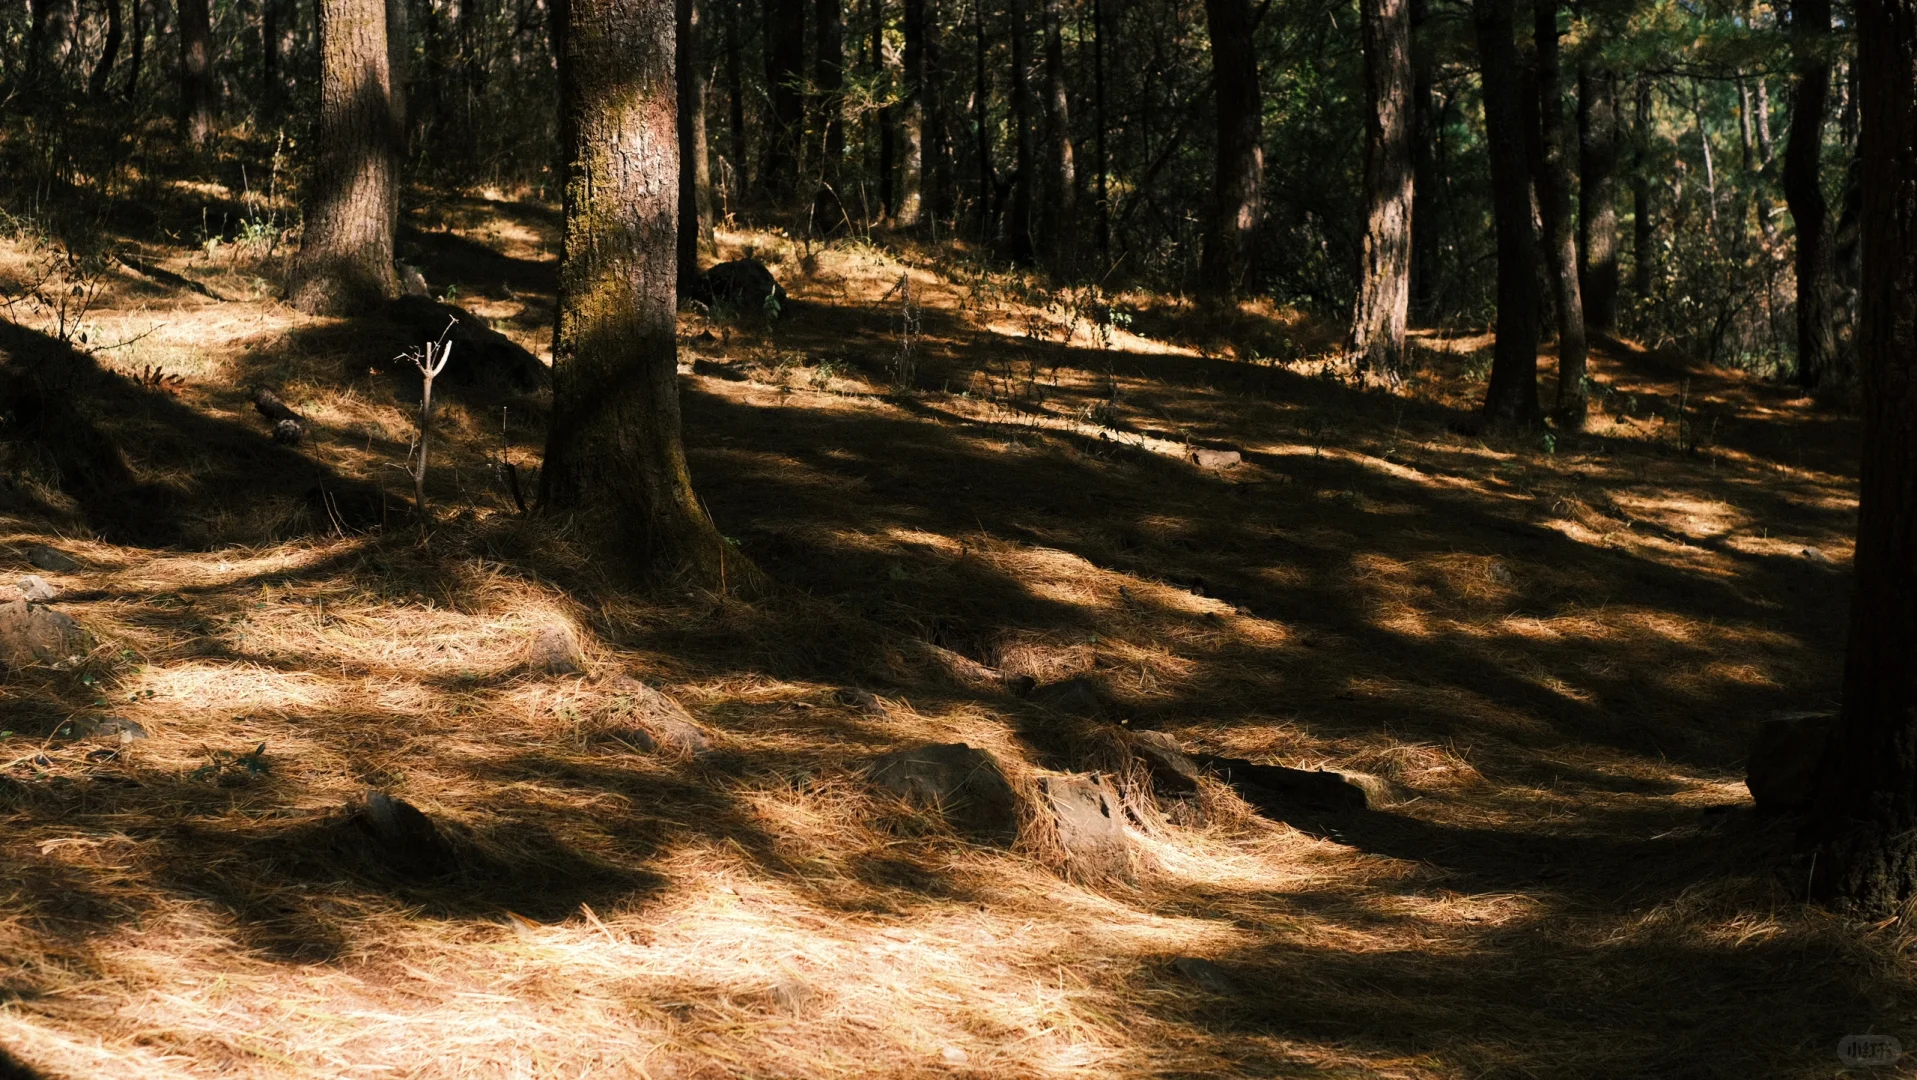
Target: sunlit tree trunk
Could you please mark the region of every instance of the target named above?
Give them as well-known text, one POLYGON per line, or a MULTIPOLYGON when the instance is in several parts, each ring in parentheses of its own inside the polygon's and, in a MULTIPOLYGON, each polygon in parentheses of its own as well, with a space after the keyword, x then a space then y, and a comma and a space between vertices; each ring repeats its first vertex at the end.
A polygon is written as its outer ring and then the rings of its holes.
POLYGON ((726 576, 725 545, 696 502, 683 452, 676 367, 675 305, 678 139, 674 61, 675 13, 672 0, 570 0, 560 72, 562 137, 567 159, 553 367, 553 402, 541 491, 542 511, 583 517, 640 572, 662 577, 684 574, 716 584, 726 576))
POLYGON ((1558 331, 1558 376, 1556 410, 1561 421, 1575 430, 1583 425, 1588 408, 1585 384, 1587 349, 1571 194, 1570 129, 1565 120, 1557 0, 1534 0, 1534 37, 1536 49, 1540 156, 1536 185, 1544 231, 1544 245, 1558 331))
POLYGON ((1579 227, 1580 281, 1586 330, 1599 335, 1615 335, 1619 281, 1615 182, 1618 154, 1614 73, 1598 69, 1584 69, 1579 74, 1579 227))
POLYGON ((1227 294, 1239 286, 1244 275, 1250 240, 1259 225, 1262 211, 1263 160, 1260 131, 1262 107, 1248 0, 1206 0, 1205 7, 1212 59, 1216 122, 1216 146, 1213 195, 1209 224, 1204 237, 1199 274, 1201 287, 1213 294, 1227 294))
MULTIPOLYGON (((203 148, 211 135, 213 124, 213 87, 211 65, 211 36, 209 0, 179 0, 179 35, 181 51, 179 101, 178 105, 181 136, 191 147, 203 148)), ((383 28, 383 13, 379 21, 383 28)))
POLYGON ((1498 426, 1533 426, 1540 418, 1537 390, 1537 369, 1539 281, 1537 237, 1533 227, 1531 180, 1522 121, 1520 57, 1515 42, 1514 0, 1474 0, 1473 13, 1483 87, 1484 110, 1491 175, 1497 256, 1497 306, 1493 362, 1485 404, 1486 419, 1498 426))
POLYGON ((289 285, 289 302, 305 312, 342 315, 361 314, 370 306, 398 294, 394 262, 394 236, 397 214, 396 139, 390 102, 385 0, 320 0, 321 85, 317 157, 302 242, 289 285))
POLYGON ((902 151, 900 165, 901 192, 895 216, 896 225, 908 228, 919 226, 921 220, 925 181, 926 136, 924 91, 926 62, 925 53, 925 0, 904 0, 904 72, 899 123, 902 151))
POLYGON ((1410 146, 1412 67, 1408 0, 1363 0, 1361 11, 1367 109, 1363 172, 1366 206, 1366 228, 1362 246, 1358 291, 1347 350, 1365 368, 1395 376, 1404 369, 1412 255, 1412 214, 1415 188, 1410 146))
POLYGON ((1070 129, 1069 100, 1063 45, 1064 0, 1044 0, 1044 20, 1046 141, 1047 153, 1044 188, 1045 211, 1043 237, 1047 257, 1055 273, 1070 275, 1075 267, 1078 228, 1074 150, 1070 129))
POLYGON ((1917 5, 1908 0, 1858 0, 1858 63, 1861 88, 1862 308, 1858 339, 1865 420, 1854 589, 1840 719, 1826 750, 1812 832, 1816 844, 1810 882, 1812 896, 1873 916, 1895 913, 1917 893, 1917 92, 1917 5))
POLYGON ((699 250, 711 236, 712 220, 706 135, 703 15, 703 0, 676 0, 675 6, 678 167, 678 221, 676 238, 677 282, 681 294, 691 289, 700 275, 699 250))
POLYGON ((1824 50, 1830 34, 1831 0, 1794 0, 1791 4, 1791 33, 1796 74, 1789 135, 1785 151, 1783 187, 1795 229, 1797 383, 1814 388, 1833 364, 1835 349, 1830 282, 1831 270, 1827 238, 1828 212, 1821 186, 1822 143, 1831 64, 1824 50))

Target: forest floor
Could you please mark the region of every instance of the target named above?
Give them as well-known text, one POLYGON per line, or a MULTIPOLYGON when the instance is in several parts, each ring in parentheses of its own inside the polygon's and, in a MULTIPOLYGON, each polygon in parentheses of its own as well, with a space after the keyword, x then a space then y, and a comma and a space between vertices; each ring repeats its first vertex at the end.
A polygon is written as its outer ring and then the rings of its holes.
MULTIPOLYGON (((492 463, 508 457, 529 480, 543 442, 541 394, 447 379, 430 483, 439 520, 430 540, 340 507, 339 493, 404 492, 419 381, 395 355, 416 341, 389 319, 308 319, 276 302, 277 237, 198 245, 134 227, 111 235, 124 260, 69 265, 28 230, 0 246, 7 289, 48 282, 0 325, 0 350, 71 373, 77 426, 0 485, 0 586, 39 573, 98 644, 81 660, 12 672, 0 691, 0 1041, 24 1077, 1556 1076, 1835 1076, 1847 1034, 1917 1035, 1910 924, 1849 924, 1794 900, 1793 821, 1755 812, 1741 776, 1756 719, 1834 703, 1843 646, 1858 424, 1785 388, 1616 343, 1594 357, 1599 403, 1586 434, 1473 435, 1489 338, 1424 336, 1402 392, 1362 386, 1315 358, 1336 335, 1286 311, 1065 291, 886 237, 806 245, 767 231, 720 232, 721 253, 764 258, 792 294, 779 319, 682 316, 685 433, 695 485, 720 529, 776 583, 757 595, 624 588, 561 527, 516 513, 492 463), (1394 785, 1392 804, 1369 813, 1273 821, 1213 781, 1188 808, 1130 823, 1136 881, 1078 881, 1038 844, 983 848, 872 790, 860 771, 875 755, 932 741, 987 748, 1019 783, 1081 767, 1072 750, 1098 724, 1166 731, 1189 750, 1368 772, 1394 785), (385 874, 339 844, 341 815, 372 786, 429 812, 470 856, 448 879, 385 874), (709 742, 697 756, 646 752, 627 733, 637 680, 683 702, 709 742), (312 422, 304 445, 278 446, 247 399, 269 385, 312 422), (584 671, 555 676, 535 662, 541 630, 576 642, 584 671), (146 738, 77 738, 110 717, 135 723, 146 738), (1192 448, 1238 450, 1238 465, 1202 468, 1192 448), (1025 698, 977 674, 1031 677, 1025 698)), ((408 214, 401 255, 534 353, 549 356, 557 211, 495 192, 408 214)), ((180 187, 177 236, 200 203, 241 221, 239 184, 180 187)))

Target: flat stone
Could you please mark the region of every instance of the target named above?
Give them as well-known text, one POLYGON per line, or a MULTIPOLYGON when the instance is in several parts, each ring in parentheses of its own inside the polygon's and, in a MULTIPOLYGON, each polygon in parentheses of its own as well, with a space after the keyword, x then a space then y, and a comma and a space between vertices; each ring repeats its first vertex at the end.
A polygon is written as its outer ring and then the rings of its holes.
POLYGON ((1202 958, 1185 956, 1176 958, 1170 963, 1173 971, 1206 991, 1223 996, 1233 996, 1239 991, 1237 985, 1223 969, 1211 961, 1202 958))
POLYGON ((25 553, 27 561, 38 569, 54 572, 69 572, 79 569, 79 564, 75 559, 56 549, 45 545, 35 545, 28 548, 25 553))
POLYGON ((1229 784, 1250 803, 1262 810, 1278 814, 1303 810, 1335 812, 1354 812, 1369 809, 1370 803, 1366 790, 1335 771, 1305 770, 1210 755, 1199 755, 1195 759, 1207 770, 1229 784))
POLYGON ((15 584, 20 598, 32 603, 45 603, 56 599, 60 594, 60 590, 37 575, 25 575, 15 584))
POLYGON ((532 645, 532 662, 534 666, 550 674, 559 675, 577 674, 583 670, 584 660, 570 632, 564 627, 549 625, 541 629, 536 636, 532 645))
POLYGON ((1760 810, 1787 811, 1807 808, 1815 799, 1818 773, 1826 744, 1837 718, 1829 712, 1785 712, 1760 721, 1755 732, 1748 760, 1746 785, 1760 810))
POLYGON ((1198 763, 1180 747, 1175 738, 1164 732, 1142 730, 1131 733, 1130 748, 1134 756, 1148 768, 1155 793, 1162 795, 1186 795, 1197 792, 1202 771, 1198 763))
POLYGON ((1095 880, 1110 879, 1133 881, 1132 846, 1123 824, 1123 806, 1116 791, 1104 776, 1065 776, 1040 779, 1039 788, 1050 806, 1067 862, 1067 872, 1073 876, 1095 880))
POLYGON ((62 612, 23 600, 17 600, 0 606, 0 667, 15 669, 39 665, 52 665, 90 650, 90 638, 80 625, 62 612))
POLYGON ((885 755, 873 761, 867 774, 875 786, 939 813, 957 829, 987 843, 1009 845, 1018 837, 1018 799, 995 760, 988 753, 961 743, 928 745, 885 755))

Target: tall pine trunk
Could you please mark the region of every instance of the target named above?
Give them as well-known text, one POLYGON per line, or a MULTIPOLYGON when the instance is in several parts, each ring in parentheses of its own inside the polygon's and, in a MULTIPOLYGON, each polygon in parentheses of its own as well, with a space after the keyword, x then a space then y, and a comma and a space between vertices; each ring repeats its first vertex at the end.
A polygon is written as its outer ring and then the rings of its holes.
POLYGON ((1534 0, 1534 37, 1536 52, 1540 158, 1536 186, 1544 231, 1544 248, 1558 330, 1558 375, 1556 410, 1561 421, 1574 430, 1581 427, 1589 410, 1585 385, 1587 350, 1571 194, 1570 129, 1565 120, 1557 0, 1534 0))
POLYGON ((900 165, 901 193, 894 220, 901 227, 917 227, 921 222, 925 181, 925 120, 924 97, 925 69, 925 0, 904 0, 904 42, 902 98, 900 112, 901 158, 900 165))
POLYGON ((1497 256, 1497 305, 1493 362, 1485 404, 1486 418, 1495 425, 1529 427, 1541 419, 1537 393, 1537 367, 1539 286, 1537 237, 1533 228, 1531 176, 1527 161, 1520 59, 1514 39, 1515 27, 1514 0, 1474 0, 1473 15, 1482 77, 1485 121, 1491 173, 1497 256))
POLYGON ((553 365, 553 399, 540 502, 543 512, 580 516, 598 528, 609 549, 623 553, 635 570, 657 577, 684 575, 716 584, 727 576, 726 547, 694 497, 683 448, 676 367, 675 274, 677 219, 678 134, 674 61, 674 4, 668 0, 570 0, 560 70, 562 139, 567 161, 553 365))
POLYGON ((398 293, 394 263, 394 236, 397 214, 396 139, 390 102, 385 0, 320 0, 320 111, 317 158, 301 244, 289 287, 289 303, 307 313, 343 315, 358 314, 398 293))
POLYGON ((1831 0, 1794 0, 1791 4, 1791 31, 1796 79, 1782 183, 1796 231, 1795 277, 1796 295, 1797 382, 1804 387, 1815 387, 1834 363, 1835 343, 1831 302, 1828 212, 1821 186, 1822 143, 1830 76, 1830 62, 1824 51, 1831 27, 1831 0))
MULTIPOLYGON (((213 88, 211 64, 210 0, 179 0, 179 36, 181 52, 179 98, 178 107, 181 138, 195 149, 203 148, 213 132, 213 88)), ((378 23, 384 27, 383 11, 378 23)))
POLYGON ((1213 201, 1203 241, 1199 274, 1201 288, 1215 295, 1227 294, 1238 288, 1245 273, 1250 241, 1261 220, 1263 165, 1261 138, 1261 98, 1248 0, 1204 0, 1212 60, 1216 123, 1213 201))
POLYGON ((122 42, 124 32, 121 0, 104 0, 108 19, 108 25, 101 56, 94 69, 89 81, 89 95, 97 99, 104 95, 122 42))
POLYGON ((1413 208, 1411 216, 1412 233, 1411 308, 1413 316, 1421 320, 1435 319, 1439 293, 1440 218, 1438 210, 1440 197, 1437 158, 1440 119, 1434 104, 1433 72, 1429 49, 1421 45, 1422 29, 1428 18, 1427 0, 1410 0, 1409 7, 1413 70, 1412 105, 1413 208))
POLYGON ((726 6, 725 36, 725 76, 728 96, 727 113, 731 172, 729 191, 734 202, 742 198, 748 187, 750 162, 744 103, 745 93, 743 82, 741 7, 743 0, 719 0, 726 6))
POLYGON ((1917 5, 1908 0, 1858 0, 1858 68, 1861 102, 1862 292, 1858 344, 1865 422, 1854 589, 1840 719, 1826 750, 1812 832, 1817 844, 1810 885, 1811 895, 1872 917, 1894 913, 1917 893, 1917 92, 1917 5))
POLYGON ((1586 329, 1596 335, 1615 335, 1619 281, 1615 182, 1618 157, 1616 109, 1616 77, 1611 71, 1586 67, 1579 71, 1579 224, 1580 284, 1586 329))
POLYGON ((678 141, 678 221, 676 237, 677 283, 682 295, 694 287, 700 275, 699 253, 702 243, 710 238, 712 225, 705 106, 703 0, 675 0, 676 55, 675 60, 677 101, 676 134, 678 141))
POLYGON ((1032 95, 1030 75, 1031 63, 1029 33, 1026 23, 1025 0, 1008 0, 1009 27, 1012 61, 1012 104, 1011 133, 1014 141, 1015 169, 1011 211, 1007 226, 1008 255, 1016 262, 1029 263, 1036 253, 1033 231, 1035 206, 1034 183, 1037 166, 1032 137, 1032 95))
POLYGON ((1045 208, 1043 238, 1047 258, 1054 272, 1068 277, 1075 268, 1078 231, 1074 150, 1070 129, 1069 96, 1063 45, 1064 0, 1044 0, 1044 26, 1046 139, 1046 161, 1044 191, 1045 208))
POLYGON ((1367 109, 1363 172, 1366 204, 1366 228, 1362 248, 1358 293, 1347 350, 1365 368, 1396 377, 1404 368, 1410 287, 1415 180, 1411 157, 1411 123, 1412 65, 1408 0, 1363 0, 1361 11, 1367 109))
POLYGON ((874 112, 874 122, 877 126, 877 157, 876 182, 878 186, 881 218, 894 219, 898 210, 895 181, 897 148, 897 112, 890 99, 893 86, 890 63, 884 40, 886 22, 887 0, 871 0, 871 68, 879 99, 884 103, 874 112))
POLYGON ((129 101, 135 100, 139 92, 140 77, 144 64, 146 32, 145 17, 147 0, 131 0, 132 10, 131 44, 126 81, 122 96, 129 101))
POLYGON ((924 0, 922 85, 920 91, 924 170, 924 209, 936 222, 950 223, 956 214, 957 192, 956 166, 944 92, 944 46, 938 0, 924 0))
POLYGON ((822 121, 824 157, 822 173, 826 181, 836 187, 845 150, 843 119, 844 105, 844 81, 843 10, 841 0, 815 0, 816 39, 815 78, 822 121))
POLYGON ((389 107, 395 143, 395 153, 404 160, 409 142, 409 113, 408 86, 411 57, 408 0, 385 0, 389 90, 389 107))
POLYGON ((988 42, 984 0, 973 0, 975 45, 974 98, 974 130, 976 163, 978 169, 975 212, 976 234, 981 242, 990 242, 996 216, 993 196, 995 187, 988 73, 988 42))
POLYGON ((1652 298, 1655 263, 1655 238, 1650 169, 1650 152, 1652 112, 1652 89, 1649 77, 1641 74, 1637 79, 1633 110, 1633 167, 1631 181, 1633 205, 1633 293, 1640 312, 1647 311, 1652 298))
POLYGON ((803 0, 765 0, 764 15, 766 76, 772 111, 764 148, 763 183, 775 201, 790 197, 797 191, 800 145, 805 120, 804 65, 805 9, 803 0))

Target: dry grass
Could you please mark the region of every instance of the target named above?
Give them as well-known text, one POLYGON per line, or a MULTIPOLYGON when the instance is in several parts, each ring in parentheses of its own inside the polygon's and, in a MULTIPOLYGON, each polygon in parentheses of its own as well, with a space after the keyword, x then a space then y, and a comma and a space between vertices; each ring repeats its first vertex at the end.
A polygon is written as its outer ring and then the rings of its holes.
MULTIPOLYGON (((139 345, 67 355, 26 330, 9 345, 131 376, 154 364, 183 376, 177 395, 106 377, 83 415, 148 494, 133 522, 76 477, 36 466, 0 491, 0 568, 24 573, 27 546, 50 543, 82 564, 49 577, 101 644, 82 664, 14 673, 0 688, 0 1044, 47 1077, 134 1076, 1827 1076, 1844 1034, 1913 1031, 1908 930, 1846 926, 1791 900, 1790 825, 1751 813, 1738 768, 1753 717, 1835 694, 1852 500, 1853 422, 1728 372, 1683 372, 1623 346, 1595 358, 1607 395, 1589 434, 1543 443, 1458 434, 1484 341, 1432 338, 1406 395, 1359 387, 1313 359, 1327 334, 1296 314, 1251 306, 1221 315, 1139 295, 1116 298, 1137 317, 1103 335, 1087 301, 885 241, 817 247, 744 230, 720 240, 771 261, 798 303, 780 321, 687 319, 686 359, 733 366, 745 381, 686 373, 687 438, 696 479, 720 527, 782 584, 765 598, 626 591, 560 526, 514 517, 485 460, 537 463, 540 399, 480 386, 448 400, 436 536, 332 528, 305 500, 312 484, 402 486, 412 401, 389 327, 306 319, 236 285, 273 268, 147 244, 147 256, 227 300, 112 271, 93 317, 103 338, 139 345), (860 781, 871 755, 928 740, 969 742, 999 756, 1016 785, 1109 760, 1108 724, 1160 728, 1205 751, 1369 772, 1395 785, 1395 804, 1358 817, 1267 820, 1221 786, 1134 829, 1144 871, 1136 885, 1075 883, 1038 826, 1010 851, 978 848, 860 781), (396 876, 347 842, 346 808, 370 786, 392 790, 436 817, 465 853, 464 871, 445 881, 396 876), (705 755, 644 754, 626 737, 636 679, 671 692, 711 737, 705 755), (243 389, 274 384, 315 422, 312 446, 269 454, 243 389), (1085 679, 1100 711, 1008 695, 984 667, 1046 683, 1085 679), (585 673, 552 677, 531 661, 537 632, 556 625, 582 647, 585 673), (50 737, 62 724, 109 715, 137 722, 151 737, 124 745, 50 737), (1220 994, 1176 971, 1179 956, 1212 958, 1237 988, 1220 994), (1245 463, 1220 474, 1185 460, 1194 445, 1238 448, 1245 463)), ((407 256, 537 351, 551 312, 552 210, 497 194, 442 203, 409 234, 407 256)), ((19 244, 0 253, 16 281, 36 256, 19 244)))

